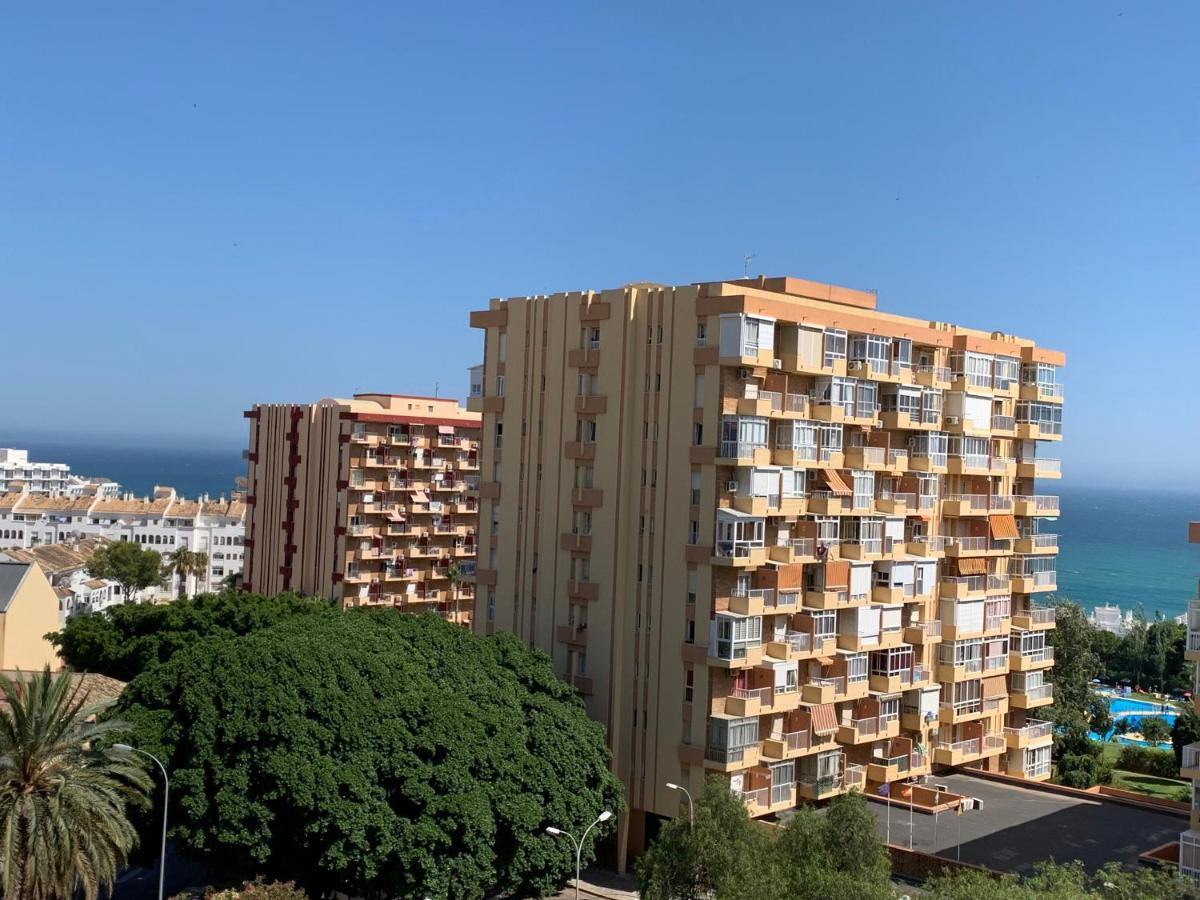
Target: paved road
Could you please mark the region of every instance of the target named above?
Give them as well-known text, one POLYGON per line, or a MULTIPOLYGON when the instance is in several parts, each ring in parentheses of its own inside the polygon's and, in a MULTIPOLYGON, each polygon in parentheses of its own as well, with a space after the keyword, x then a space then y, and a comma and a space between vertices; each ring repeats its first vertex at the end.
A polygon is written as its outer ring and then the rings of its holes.
MULTIPOLYGON (((954 859, 961 829, 961 860, 1003 871, 1026 872, 1034 863, 1050 857, 1062 862, 1078 859, 1091 871, 1114 859, 1135 867, 1138 854, 1174 839, 1188 826, 1186 817, 1143 810, 1112 803, 1078 799, 957 774, 934 779, 952 791, 983 800, 983 810, 956 815, 953 811, 935 816, 916 813, 913 818, 913 847, 917 849, 954 859)), ((891 837, 894 844, 909 846, 909 815, 906 808, 891 807, 891 837)), ((871 802, 881 837, 886 837, 887 806, 871 802)))

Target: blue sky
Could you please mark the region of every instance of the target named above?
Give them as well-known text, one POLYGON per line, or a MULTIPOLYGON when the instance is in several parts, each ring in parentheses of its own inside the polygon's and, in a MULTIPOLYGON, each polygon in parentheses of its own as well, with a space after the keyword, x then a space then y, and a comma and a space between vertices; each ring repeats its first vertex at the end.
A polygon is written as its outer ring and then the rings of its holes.
POLYGON ((467 368, 482 352, 465 316, 493 296, 612 286, 639 279, 681 283, 740 275, 747 252, 755 273, 800 275, 879 291, 881 308, 1025 335, 1068 352, 1065 462, 1077 482, 1195 483, 1200 427, 1196 389, 1200 125, 1197 114, 1199 8, 1192 4, 558 4, 124 3, 6 9, 0 16, 0 298, 7 335, 4 367, 16 388, 0 392, 0 444, 28 435, 112 436, 235 445, 244 438, 242 410, 257 401, 308 400, 360 390, 465 393, 467 368))

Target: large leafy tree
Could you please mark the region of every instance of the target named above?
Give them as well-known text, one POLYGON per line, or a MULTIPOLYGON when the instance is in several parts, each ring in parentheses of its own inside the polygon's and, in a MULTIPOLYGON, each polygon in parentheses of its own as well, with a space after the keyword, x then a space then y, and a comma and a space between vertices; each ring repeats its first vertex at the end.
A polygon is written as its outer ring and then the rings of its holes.
POLYGON ((550 824, 578 834, 604 809, 616 810, 622 801, 600 726, 590 721, 573 690, 556 677, 547 658, 508 635, 481 638, 436 617, 357 609, 343 614, 305 616, 237 637, 211 637, 179 651, 135 680, 121 696, 121 712, 134 723, 139 745, 163 756, 173 773, 173 833, 177 847, 230 873, 294 879, 313 894, 339 891, 355 896, 466 898, 492 892, 537 897, 561 885, 574 870, 574 849, 544 833, 550 824))
POLYGON ((1141 900, 1148 897, 1157 900, 1182 900, 1196 896, 1194 886, 1180 878, 1174 869, 1145 867, 1129 870, 1114 861, 1089 875, 1078 861, 1062 865, 1047 860, 1035 866, 1031 872, 1023 876, 1008 874, 998 878, 990 873, 974 870, 936 876, 924 885, 922 892, 932 900, 1141 900))
POLYGON ((87 564, 86 571, 91 577, 109 579, 120 585, 125 602, 132 603, 137 593, 146 588, 160 583, 161 577, 162 558, 158 552, 130 541, 120 541, 104 545, 96 549, 87 564))
POLYGON ((135 753, 106 746, 126 726, 114 719, 97 723, 98 706, 89 707, 68 674, 52 675, 48 669, 19 682, 0 675, 0 689, 7 708, 0 712, 0 886, 3 896, 12 900, 66 900, 78 896, 92 900, 109 890, 135 843, 136 835, 126 813, 127 804, 144 804, 151 782, 135 753))
POLYGON ((1063 726, 1088 723, 1092 699, 1091 681, 1098 669, 1098 661, 1092 650, 1092 628, 1079 604, 1069 601, 1057 605, 1055 630, 1050 633, 1055 650, 1054 683, 1054 703, 1049 713, 1058 725, 1063 726))
POLYGON ((49 636, 63 658, 74 670, 94 672, 126 681, 131 680, 152 665, 168 660, 175 653, 208 636, 246 634, 288 619, 330 612, 334 606, 327 600, 290 594, 268 597, 231 591, 218 594, 208 594, 163 605, 121 604, 99 613, 73 617, 66 622, 62 630, 49 636))

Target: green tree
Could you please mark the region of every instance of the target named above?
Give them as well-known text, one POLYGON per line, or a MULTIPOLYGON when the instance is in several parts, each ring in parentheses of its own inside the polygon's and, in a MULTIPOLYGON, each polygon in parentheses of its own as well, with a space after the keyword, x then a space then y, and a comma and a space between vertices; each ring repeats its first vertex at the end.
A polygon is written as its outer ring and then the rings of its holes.
MULTIPOLYGON (((162 756, 173 773, 171 816, 176 847, 231 874, 292 879, 314 895, 337 891, 360 897, 475 898, 489 892, 538 897, 560 886, 574 870, 574 848, 544 832, 551 824, 579 835, 602 809, 620 810, 622 789, 611 773, 602 727, 589 719, 576 693, 555 675, 548 658, 506 633, 483 639, 434 615, 396 615, 393 611, 355 610, 340 614, 303 616, 239 636, 217 636, 196 642, 146 671, 125 689, 120 709, 134 724, 139 745, 162 756)), ((603 840, 609 824, 592 833, 603 840)))
POLYGON ((1155 716, 1143 716, 1140 721, 1140 729, 1144 739, 1153 745, 1167 741, 1171 736, 1171 730, 1162 718, 1155 716))
POLYGON ((1117 734, 1124 735, 1130 730, 1130 721, 1125 717, 1114 718, 1113 728, 1117 734))
POLYGON ((1091 651, 1097 662, 1097 669, 1095 677, 1106 678, 1115 682, 1121 677, 1123 670, 1119 663, 1119 649, 1122 641, 1116 634, 1102 629, 1091 627, 1091 651))
POLYGON ((48 668, 18 683, 0 675, 0 689, 7 708, 0 711, 0 847, 0 884, 3 896, 12 900, 69 900, 77 895, 90 900, 108 892, 135 843, 137 835, 126 814, 127 804, 144 804, 151 781, 134 753, 105 746, 127 726, 116 720, 94 721, 101 707, 88 706, 68 674, 52 675, 48 668))
POLYGON ((1103 745, 1090 739, 1086 723, 1076 721, 1065 727, 1056 730, 1052 754, 1056 764, 1056 781, 1069 787, 1086 788, 1111 781, 1112 767, 1103 761, 1103 745))
POLYGON ((137 593, 146 588, 161 583, 161 555, 157 552, 130 541, 120 541, 101 546, 96 549, 87 564, 86 571, 91 577, 109 579, 120 585, 125 603, 133 603, 137 593))
POLYGON ((774 891, 763 871, 769 864, 768 838, 764 830, 750 819, 743 801, 731 793, 728 784, 718 777, 709 778, 694 805, 695 825, 685 816, 679 816, 663 825, 656 839, 638 861, 637 872, 643 900, 700 900, 762 896, 762 890, 774 891), (754 892, 750 887, 757 882, 762 884, 754 892))
POLYGON ((1089 724, 1091 731, 1103 737, 1109 734, 1114 727, 1114 721, 1110 711, 1107 699, 1093 691, 1089 701, 1089 724))
POLYGON ((208 554, 202 551, 193 551, 183 547, 179 547, 167 557, 163 567, 162 578, 164 585, 169 586, 172 574, 178 578, 178 598, 182 600, 187 598, 187 577, 194 577, 199 578, 207 572, 209 561, 208 554))
POLYGON ((247 634, 287 619, 333 613, 334 605, 326 599, 287 594, 272 597, 236 592, 207 594, 162 605, 121 604, 99 613, 72 617, 61 630, 48 636, 64 660, 75 670, 99 673, 125 681, 131 680, 151 666, 169 660, 174 653, 208 636, 247 634))
POLYGON ((1143 606, 1139 604, 1133 611, 1131 627, 1122 640, 1121 646, 1124 662, 1134 686, 1141 689, 1147 668, 1148 636, 1148 626, 1143 606))
POLYGON ((1172 728, 1171 737, 1177 767, 1182 767, 1182 756, 1183 748, 1189 744, 1200 741, 1200 717, 1196 713, 1193 707, 1189 706, 1178 715, 1172 728))
POLYGON ((1054 704, 1049 710, 1050 718, 1061 726, 1088 722, 1093 693, 1090 682, 1098 668, 1098 662, 1092 650, 1092 628, 1079 604, 1065 600, 1057 606, 1055 630, 1049 633, 1055 650, 1054 669, 1054 704))
POLYGON ((924 894, 933 900, 1141 900, 1152 897, 1156 900, 1182 900, 1196 896, 1193 886, 1178 876, 1176 870, 1153 867, 1140 867, 1130 871, 1117 862, 1109 863, 1089 876, 1079 861, 1064 864, 1047 861, 1038 864, 1026 877, 1010 874, 997 878, 986 872, 970 870, 936 876, 924 885, 924 894))
POLYGON ((777 866, 782 882, 781 896, 785 898, 811 898, 815 900, 872 900, 890 898, 890 863, 885 849, 877 834, 875 818, 861 794, 853 793, 832 799, 823 815, 811 807, 801 807, 780 833, 776 845, 777 866))

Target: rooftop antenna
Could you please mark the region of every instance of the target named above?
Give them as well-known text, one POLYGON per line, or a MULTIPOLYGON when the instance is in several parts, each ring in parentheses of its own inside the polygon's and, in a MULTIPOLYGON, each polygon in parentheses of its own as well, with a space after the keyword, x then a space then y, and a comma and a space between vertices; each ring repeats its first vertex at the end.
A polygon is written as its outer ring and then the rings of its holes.
POLYGON ((435 381, 434 397, 437 398, 439 397, 440 385, 440 381, 435 381))
POLYGON ((744 256, 744 276, 747 280, 749 277, 749 267, 751 260, 755 258, 756 254, 748 254, 744 256))

